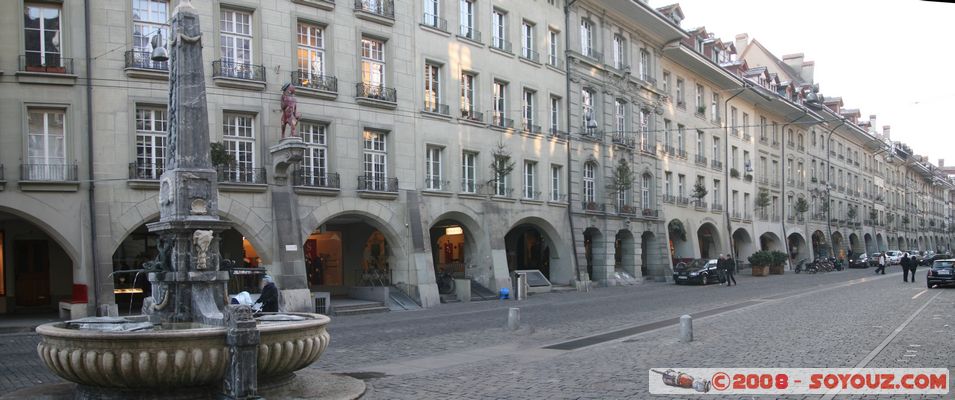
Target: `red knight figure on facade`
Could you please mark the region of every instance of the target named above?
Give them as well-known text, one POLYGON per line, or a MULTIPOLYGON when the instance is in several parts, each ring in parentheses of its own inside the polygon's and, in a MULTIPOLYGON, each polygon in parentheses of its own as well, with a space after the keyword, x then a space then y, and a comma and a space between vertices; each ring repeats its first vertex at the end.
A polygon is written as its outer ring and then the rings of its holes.
POLYGON ((295 87, 290 83, 286 83, 282 88, 283 93, 281 99, 281 106, 282 114, 281 123, 282 125, 281 136, 284 140, 286 136, 286 126, 290 127, 289 137, 293 137, 298 136, 297 127, 298 121, 301 116, 297 109, 297 101, 294 96, 295 92, 295 87))

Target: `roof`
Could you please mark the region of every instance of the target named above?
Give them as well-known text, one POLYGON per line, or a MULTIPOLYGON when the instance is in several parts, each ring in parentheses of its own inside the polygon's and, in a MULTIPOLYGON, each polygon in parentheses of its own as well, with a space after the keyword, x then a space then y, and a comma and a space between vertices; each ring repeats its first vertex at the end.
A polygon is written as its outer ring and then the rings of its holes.
POLYGON ((801 83, 801 75, 794 70, 774 54, 763 46, 757 39, 753 38, 748 46, 740 54, 741 58, 745 57, 746 52, 754 45, 767 55, 776 65, 781 70, 787 75, 801 83))

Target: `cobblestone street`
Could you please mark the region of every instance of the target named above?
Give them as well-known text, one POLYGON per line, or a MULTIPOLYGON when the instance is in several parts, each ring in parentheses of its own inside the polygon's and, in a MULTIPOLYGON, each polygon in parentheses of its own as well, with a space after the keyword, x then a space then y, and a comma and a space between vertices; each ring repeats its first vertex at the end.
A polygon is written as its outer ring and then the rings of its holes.
MULTIPOLYGON (((925 367, 952 368, 955 345, 955 317, 950 311, 955 303, 955 290, 924 288, 924 274, 916 284, 902 284, 898 271, 876 276, 869 269, 823 274, 774 276, 767 278, 741 277, 738 287, 659 284, 595 289, 588 293, 571 292, 536 295, 523 302, 510 301, 449 304, 429 310, 333 318, 331 348, 313 368, 365 378, 368 388, 365 399, 476 398, 648 398, 647 370, 652 367, 925 367), (670 325, 629 336, 568 344, 572 340, 701 312, 707 316, 695 318, 695 341, 687 345, 678 341, 678 326, 670 325), (508 307, 520 307, 523 326, 517 333, 503 330, 508 307), (881 349, 879 345, 919 309, 923 309, 881 349), (556 344, 571 350, 545 349, 556 344)), ((40 365, 35 353, 36 336, 32 334, 0 335, 0 389, 6 391, 58 380, 40 365)))

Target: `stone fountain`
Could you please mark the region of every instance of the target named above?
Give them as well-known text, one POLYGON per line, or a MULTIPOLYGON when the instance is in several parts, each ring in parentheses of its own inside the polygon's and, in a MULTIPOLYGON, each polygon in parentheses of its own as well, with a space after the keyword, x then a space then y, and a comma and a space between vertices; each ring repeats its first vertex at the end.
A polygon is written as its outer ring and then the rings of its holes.
POLYGON ((166 170, 160 178, 160 220, 147 226, 160 236, 158 258, 146 266, 153 296, 144 300, 143 315, 134 317, 100 317, 42 325, 36 329, 42 338, 37 350, 45 365, 62 378, 75 383, 73 398, 210 398, 247 399, 258 398, 260 385, 276 397, 287 397, 281 388, 294 386, 308 397, 322 397, 315 393, 315 377, 328 374, 312 373, 295 377, 294 372, 308 366, 317 360, 330 342, 326 327, 330 318, 318 314, 300 313, 270 314, 255 319, 249 307, 229 305, 227 289, 229 273, 220 269, 219 234, 231 224, 218 218, 217 175, 210 161, 210 141, 202 57, 202 39, 197 11, 188 0, 183 0, 172 13, 169 58, 169 126, 166 170))

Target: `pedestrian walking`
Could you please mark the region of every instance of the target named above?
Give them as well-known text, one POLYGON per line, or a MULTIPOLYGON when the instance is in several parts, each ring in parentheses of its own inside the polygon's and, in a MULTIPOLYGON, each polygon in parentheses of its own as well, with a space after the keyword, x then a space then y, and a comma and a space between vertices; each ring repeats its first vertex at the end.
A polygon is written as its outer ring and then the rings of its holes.
POLYGON ((910 269, 911 258, 910 258, 908 253, 904 253, 900 261, 901 266, 903 271, 903 281, 908 283, 908 276, 910 269))
POLYGON ((910 265, 911 282, 915 282, 916 269, 919 264, 918 260, 913 257, 911 261, 910 265))
POLYGON ((878 262, 878 267, 875 271, 876 274, 879 274, 881 271, 881 274, 885 274, 886 260, 886 256, 884 252, 879 255, 878 262))
POLYGON ((734 272, 735 267, 734 262, 730 259, 728 255, 721 255, 721 259, 717 262, 723 264, 724 273, 727 286, 736 285, 737 283, 734 276, 734 272))

